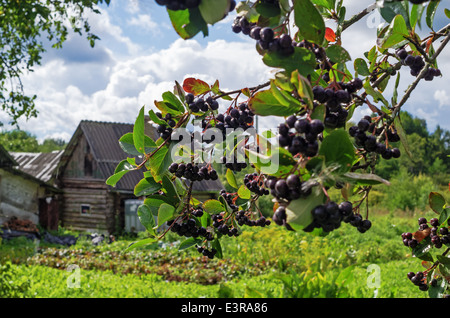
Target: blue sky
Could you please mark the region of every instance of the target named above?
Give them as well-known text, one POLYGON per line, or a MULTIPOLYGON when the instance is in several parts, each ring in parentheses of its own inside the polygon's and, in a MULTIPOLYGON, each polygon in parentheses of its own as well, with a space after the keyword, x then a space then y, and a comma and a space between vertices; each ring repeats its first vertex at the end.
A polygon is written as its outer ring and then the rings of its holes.
MULTIPOLYGON (((81 119, 121 122, 134 122, 140 108, 145 105, 148 110, 153 107, 154 100, 159 99, 162 93, 173 88, 174 81, 182 82, 185 77, 194 76, 212 84, 217 78, 225 91, 261 84, 273 75, 272 70, 264 65, 255 50, 254 41, 241 34, 237 35, 230 30, 234 15, 230 15, 224 20, 209 28, 210 36, 205 38, 200 34, 188 41, 181 40, 172 28, 166 10, 151 0, 115 0, 109 6, 101 5, 102 14, 89 16, 92 31, 102 39, 92 49, 85 38, 72 34, 61 50, 49 49, 43 58, 42 65, 23 77, 26 93, 39 95, 36 104, 39 117, 20 121, 21 128, 30 132, 42 140, 47 137, 70 139, 81 119)), ((438 125, 450 131, 450 92, 448 88, 448 81, 450 74, 450 45, 441 56, 443 77, 430 82, 423 82, 414 93, 404 109, 421 118, 426 119, 430 132, 438 125)), ((375 45, 376 27, 380 17, 373 13, 344 32, 343 45, 350 53, 353 60, 375 45)), ((346 0, 347 17, 358 12, 375 1, 369 0, 346 0)), ((413 79, 406 71, 402 71, 401 93, 413 79)), ((450 22, 443 14, 436 19, 436 29, 450 22)), ((262 117, 261 122, 269 128, 275 128, 274 121, 262 117)), ((5 123, 9 120, 0 111, 0 121, 5 123)), ((368 109, 361 109, 355 116, 366 114, 368 109)))

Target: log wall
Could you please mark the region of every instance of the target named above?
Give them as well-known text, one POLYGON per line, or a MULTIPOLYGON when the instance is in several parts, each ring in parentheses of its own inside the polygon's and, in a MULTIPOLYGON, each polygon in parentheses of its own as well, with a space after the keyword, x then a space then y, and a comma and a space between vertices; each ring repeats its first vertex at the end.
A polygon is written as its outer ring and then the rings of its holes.
POLYGON ((115 208, 114 195, 109 193, 103 180, 97 181, 93 181, 73 179, 65 179, 64 183, 63 206, 60 218, 64 227, 68 227, 77 230, 92 232, 106 233, 110 233, 114 232, 115 222, 115 208), (89 206, 89 213, 82 213, 82 206, 89 206))

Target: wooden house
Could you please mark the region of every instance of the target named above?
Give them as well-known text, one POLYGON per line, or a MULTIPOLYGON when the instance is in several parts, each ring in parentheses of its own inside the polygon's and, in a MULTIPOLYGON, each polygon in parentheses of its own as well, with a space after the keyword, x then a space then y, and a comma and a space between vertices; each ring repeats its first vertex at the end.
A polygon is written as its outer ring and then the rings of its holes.
MULTIPOLYGON (((60 220, 62 226, 78 230, 112 233, 125 228, 125 207, 128 202, 135 203, 137 199, 134 194, 134 187, 143 177, 143 171, 133 171, 128 173, 117 183, 116 187, 110 187, 105 182, 113 173, 119 162, 127 158, 127 154, 121 148, 118 141, 122 136, 133 131, 133 124, 89 121, 85 120, 80 123, 61 156, 59 163, 53 173, 57 187, 62 190, 62 204, 60 212, 60 220)), ((218 180, 201 185, 197 182, 192 191, 200 192, 203 198, 212 198, 223 188, 222 183, 218 180)), ((155 140, 159 137, 155 128, 149 122, 146 126, 146 135, 155 140)))
POLYGON ((35 224, 40 224, 52 229, 56 229, 58 225, 58 207, 57 203, 60 192, 51 182, 51 172, 57 164, 59 153, 53 153, 43 156, 39 156, 42 154, 26 154, 8 153, 0 144, 0 224, 2 224, 10 218, 15 217, 19 219, 32 221, 35 224), (31 158, 32 156, 33 160, 27 160, 31 158), (43 170, 47 173, 41 173, 43 170), (30 164, 34 160, 34 164, 30 164), (23 169, 25 165, 27 169, 23 169))

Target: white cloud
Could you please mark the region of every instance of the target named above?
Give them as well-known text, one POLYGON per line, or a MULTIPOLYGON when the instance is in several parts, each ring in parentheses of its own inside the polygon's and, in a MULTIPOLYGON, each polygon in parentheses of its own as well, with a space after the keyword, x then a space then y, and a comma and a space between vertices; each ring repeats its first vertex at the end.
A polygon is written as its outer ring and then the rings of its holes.
POLYGON ((132 17, 128 22, 129 25, 139 27, 142 31, 146 32, 150 32, 153 34, 158 34, 159 31, 160 33, 160 29, 158 23, 155 22, 149 14, 140 14, 136 17, 132 17))
POLYGON ((37 105, 38 117, 21 122, 21 128, 30 131, 40 137, 60 135, 70 137, 79 122, 84 119, 107 121, 134 122, 140 107, 144 105, 149 109, 154 106, 154 101, 160 99, 163 92, 173 89, 175 81, 182 83, 185 78, 191 76, 199 78, 211 84, 218 79, 223 90, 233 90, 248 86, 258 85, 269 78, 269 69, 263 64, 252 43, 229 42, 218 40, 203 46, 194 40, 185 41, 180 39, 174 42, 168 49, 146 55, 120 60, 111 60, 109 69, 87 64, 82 66, 59 59, 51 61, 37 68, 35 72, 26 76, 28 87, 38 94, 37 105), (96 79, 95 75, 87 76, 92 72, 103 71, 101 88, 93 92, 87 89, 89 83, 95 83, 96 79), (77 85, 70 74, 82 74, 86 81, 77 85))
POLYGON ((450 104, 450 99, 445 90, 436 90, 434 94, 434 99, 438 101, 439 103, 439 108, 441 108, 444 106, 449 106, 450 104))

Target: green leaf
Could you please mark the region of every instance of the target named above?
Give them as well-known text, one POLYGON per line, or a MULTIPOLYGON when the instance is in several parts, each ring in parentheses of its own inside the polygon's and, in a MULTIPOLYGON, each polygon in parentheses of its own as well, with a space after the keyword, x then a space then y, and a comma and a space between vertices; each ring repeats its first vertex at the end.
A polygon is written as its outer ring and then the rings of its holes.
POLYGON ((440 214, 444 209, 446 204, 446 200, 445 199, 440 193, 436 192, 430 192, 429 197, 429 203, 430 207, 435 213, 440 214))
POLYGON ((445 7, 444 12, 448 19, 449 18, 450 20, 450 10, 446 8, 445 7))
POLYGON ((164 203, 159 207, 158 212, 158 220, 157 218, 158 223, 158 227, 162 225, 167 221, 171 220, 174 216, 175 211, 175 207, 174 207, 171 205, 164 203))
POLYGON ((191 237, 187 239, 180 243, 178 250, 183 250, 191 247, 197 244, 201 245, 202 244, 202 240, 198 238, 191 237))
POLYGON ((409 37, 409 33, 404 19, 402 15, 396 15, 390 24, 388 29, 380 43, 380 47, 384 50, 388 49, 405 40, 405 37, 409 37))
POLYGON ((151 109, 149 112, 149 118, 155 123, 159 125, 166 125, 167 123, 167 122, 159 118, 153 110, 151 109))
POLYGON ((136 185, 134 189, 134 192, 135 196, 139 197, 140 196, 144 196, 152 194, 156 192, 162 188, 162 185, 154 180, 155 179, 151 177, 147 177, 140 180, 136 185))
POLYGON ((200 12, 198 6, 197 8, 186 10, 176 10, 178 11, 167 10, 169 14, 169 17, 175 30, 180 37, 184 39, 188 39, 192 38, 201 31, 205 37, 208 35, 208 27, 200 12))
POLYGON ((148 169, 149 169, 152 175, 156 181, 161 181, 161 176, 165 173, 172 162, 172 153, 173 147, 175 147, 177 143, 171 143, 169 147, 165 146, 160 148, 147 162, 148 169))
POLYGON ((253 112, 257 115, 264 116, 288 116, 300 110, 300 106, 297 104, 285 105, 279 102, 279 101, 273 94, 273 90, 264 90, 258 92, 251 97, 248 101, 248 105, 253 112))
POLYGON ((133 129, 133 142, 136 149, 139 153, 144 154, 145 154, 145 114, 144 116, 145 107, 142 107, 136 120, 133 129))
POLYGON ((412 160, 413 156, 410 150, 409 144, 407 138, 407 136, 404 130, 401 120, 399 116, 397 116, 396 118, 395 116, 394 123, 395 129, 396 129, 400 139, 401 144, 402 144, 405 151, 408 156, 409 156, 412 160))
POLYGON ((280 7, 278 3, 279 2, 273 3, 268 3, 258 2, 255 8, 258 13, 262 16, 268 18, 276 17, 276 16, 280 15, 281 11, 280 7))
POLYGON ((334 9, 334 1, 326 0, 311 0, 311 2, 317 5, 319 5, 331 10, 332 9, 334 9))
POLYGON ((168 176, 164 175, 162 178, 162 182, 163 190, 165 193, 168 199, 173 205, 177 205, 179 203, 180 199, 176 188, 172 181, 170 180, 168 176))
POLYGON ((342 47, 342 46, 336 44, 329 46, 326 50, 326 54, 329 59, 335 63, 344 63, 351 60, 350 54, 349 54, 347 50, 342 47))
POLYGON ((279 68, 286 70, 286 72, 290 73, 295 70, 297 70, 305 76, 314 72, 316 64, 315 54, 305 48, 295 47, 294 49, 294 53, 288 56, 286 56, 278 52, 269 52, 264 54, 263 59, 264 64, 270 67, 279 68))
POLYGON ((163 195, 156 194, 156 195, 148 195, 144 201, 144 204, 148 207, 153 215, 156 216, 158 215, 158 211, 160 206, 165 203, 170 204, 171 206, 172 202, 170 199, 163 195))
POLYGON ((227 15, 230 5, 229 0, 202 0, 199 5, 198 8, 205 22, 212 25, 221 20, 227 15))
POLYGON ((325 201, 325 196, 323 192, 318 187, 314 187, 312 193, 306 198, 301 198, 290 202, 286 209, 287 218, 286 222, 290 224, 294 230, 298 231, 305 228, 312 223, 313 219, 311 212, 315 207, 324 203, 325 201))
MULTIPOLYGON (((134 134, 132 133, 128 133, 124 135, 119 139, 119 144, 123 151, 128 154, 135 156, 140 156, 143 154, 137 150, 134 144, 134 134)), ((144 149, 145 153, 148 153, 156 149, 157 147, 156 143, 149 137, 145 135, 144 138, 144 149)))
POLYGON ((354 67, 356 71, 359 75, 366 76, 370 75, 370 73, 369 69, 365 60, 361 58, 357 58, 354 62, 354 67))
POLYGON ((217 214, 226 211, 226 209, 224 205, 220 202, 216 200, 212 199, 208 200, 203 203, 203 210, 210 214, 217 214))
POLYGON ((342 178, 347 180, 351 183, 353 183, 357 185, 374 185, 381 184, 390 185, 390 182, 374 174, 368 174, 354 173, 348 172, 344 174, 343 173, 342 178))
POLYGON ((347 132, 342 129, 336 129, 324 138, 322 143, 319 149, 319 155, 323 155, 325 159, 325 163, 327 166, 336 165, 338 166, 337 171, 341 173, 344 173, 349 171, 354 161, 355 157, 355 150, 347 132))
POLYGON ((140 222, 146 229, 150 234, 155 235, 155 231, 154 229, 156 225, 156 224, 151 210, 147 205, 143 204, 138 207, 137 214, 140 222))
POLYGON ((227 168, 226 175, 226 179, 229 185, 236 189, 238 189, 237 181, 235 176, 232 170, 228 169, 227 168))
POLYGON ((176 95, 169 91, 167 91, 162 94, 163 101, 167 104, 171 106, 168 107, 173 106, 170 108, 174 108, 176 109, 180 112, 184 112, 185 110, 183 103, 178 99, 176 95))
POLYGON ((323 43, 325 34, 325 24, 322 16, 313 3, 309 0, 294 0, 293 6, 294 10, 294 19, 295 23, 299 30, 300 36, 306 40, 313 43, 320 45, 323 43))
POLYGON ((276 85, 276 81, 271 79, 270 84, 270 90, 275 98, 283 105, 285 106, 289 106, 292 104, 297 104, 300 108, 300 102, 289 93, 283 89, 280 90, 276 85))
POLYGON ((433 262, 433 258, 429 251, 430 251, 432 243, 430 237, 428 236, 419 243, 416 247, 412 248, 412 252, 414 256, 422 260, 427 261, 433 262))
POLYGON ((241 185, 243 186, 239 187, 238 192, 237 192, 239 197, 247 200, 251 198, 251 192, 245 185, 241 185))
POLYGON ((222 249, 220 242, 220 240, 216 238, 212 242, 212 247, 216 249, 217 253, 216 251, 215 257, 217 257, 219 259, 223 258, 223 254, 222 249))
POLYGON ((443 295, 446 294, 448 283, 444 277, 441 277, 437 278, 437 284, 434 286, 430 285, 429 289, 428 290, 428 294, 430 298, 443 298, 443 295))
POLYGON ((408 29, 411 29, 411 25, 409 19, 409 13, 407 9, 407 5, 404 1, 398 2, 388 2, 384 1, 383 7, 380 8, 380 12, 381 16, 385 19, 386 22, 390 24, 395 17, 400 14, 403 18, 405 22, 408 29))
POLYGON ((303 101, 307 103, 310 109, 314 109, 314 96, 310 82, 308 79, 298 72, 298 70, 296 70, 292 72, 291 77, 291 82, 293 86, 294 86, 298 94, 303 100, 303 101))
POLYGON ((372 96, 375 102, 382 101, 385 106, 388 107, 389 107, 389 103, 388 102, 380 92, 372 87, 370 81, 366 82, 363 84, 365 91, 368 95, 372 96))
POLYGON ((133 243, 128 246, 124 251, 125 252, 127 252, 134 249, 155 243, 158 239, 154 237, 152 237, 150 238, 144 239, 140 241, 136 242, 133 243))
POLYGON ((117 183, 126 173, 132 170, 134 170, 134 166, 132 165, 125 159, 120 162, 117 166, 113 175, 109 177, 106 181, 106 184, 115 187, 117 183))
POLYGON ((439 222, 440 224, 444 224, 446 221, 448 224, 448 220, 450 217, 450 208, 445 208, 440 214, 439 218, 439 222))
POLYGON ((440 2, 441 1, 430 1, 428 4, 426 14, 426 22, 427 26, 431 29, 433 29, 434 18, 437 11, 437 8, 440 2))
POLYGON ((289 172, 296 163, 296 161, 292 155, 289 151, 283 148, 279 147, 274 147, 269 155, 264 155, 260 153, 247 149, 245 149, 246 154, 249 158, 249 161, 260 171, 265 174, 276 176, 285 174, 289 172))

